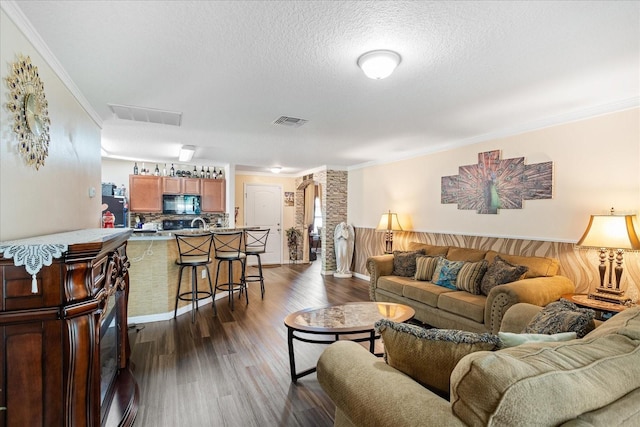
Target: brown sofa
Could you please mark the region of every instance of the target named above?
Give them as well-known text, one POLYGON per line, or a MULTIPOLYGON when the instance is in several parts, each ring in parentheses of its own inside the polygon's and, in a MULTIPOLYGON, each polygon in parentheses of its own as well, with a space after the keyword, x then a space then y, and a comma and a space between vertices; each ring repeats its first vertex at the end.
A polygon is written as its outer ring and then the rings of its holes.
MULTIPOLYGON (((450 378, 450 400, 444 398, 424 387, 415 380, 390 366, 357 343, 342 341, 330 345, 321 355, 317 368, 318 381, 336 405, 335 426, 487 426, 636 426, 640 424, 640 307, 628 309, 606 321, 582 338, 564 342, 529 343, 496 351, 478 351, 465 355, 453 369, 450 378)), ((508 310, 502 326, 502 332, 520 332, 541 308, 527 304, 517 304, 508 310)))
POLYGON ((408 251, 422 250, 426 256, 442 256, 451 261, 461 261, 476 262, 485 259, 491 264, 497 255, 510 263, 527 266, 528 269, 523 279, 494 287, 487 295, 475 295, 465 291, 455 290, 436 285, 428 281, 419 281, 412 277, 394 276, 394 254, 368 257, 367 267, 370 277, 370 298, 374 301, 403 303, 412 307, 416 311, 415 319, 438 328, 458 329, 475 332, 498 332, 502 318, 509 307, 520 302, 543 306, 559 299, 564 294, 575 292, 575 286, 568 278, 558 275, 559 261, 553 258, 499 254, 493 251, 444 246, 437 246, 421 243, 411 242, 408 251))

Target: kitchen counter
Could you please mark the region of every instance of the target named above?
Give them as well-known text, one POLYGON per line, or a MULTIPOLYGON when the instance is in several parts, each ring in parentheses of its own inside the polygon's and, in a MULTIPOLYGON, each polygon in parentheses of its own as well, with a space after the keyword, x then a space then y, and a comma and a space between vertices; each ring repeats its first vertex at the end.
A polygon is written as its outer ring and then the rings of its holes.
MULTIPOLYGON (((232 228, 192 229, 134 232, 128 241, 127 252, 131 264, 129 269, 130 279, 130 289, 128 315, 132 319, 129 323, 165 320, 173 317, 179 270, 177 263, 178 253, 175 234, 199 234, 203 232, 229 231, 242 230, 251 227, 238 227, 232 228)), ((182 292, 190 291, 191 281, 190 269, 184 269, 182 281, 182 292)), ((209 266, 212 283, 215 284, 215 279, 217 263, 212 252, 212 262, 209 266)), ((189 312, 191 308, 190 302, 184 301, 179 301, 178 314, 189 312)), ((208 289, 208 279, 203 278, 199 269, 198 276, 198 285, 200 289, 208 289)), ((227 273, 227 264, 223 263, 220 268, 221 282, 226 281, 227 273)), ((235 280, 241 276, 241 269, 239 263, 234 263, 233 273, 235 280)), ((204 306, 204 314, 213 315, 209 304, 203 305, 207 301, 203 301, 199 304, 204 306)), ((226 291, 217 294, 225 297, 222 303, 226 303, 226 291)))
POLYGON ((241 231, 247 229, 252 229, 257 227, 245 227, 225 228, 218 227, 214 228, 211 228, 207 230, 202 228, 187 228, 179 230, 142 230, 134 229, 132 234, 129 240, 175 240, 175 234, 198 234, 210 232, 212 233, 219 232, 241 231))

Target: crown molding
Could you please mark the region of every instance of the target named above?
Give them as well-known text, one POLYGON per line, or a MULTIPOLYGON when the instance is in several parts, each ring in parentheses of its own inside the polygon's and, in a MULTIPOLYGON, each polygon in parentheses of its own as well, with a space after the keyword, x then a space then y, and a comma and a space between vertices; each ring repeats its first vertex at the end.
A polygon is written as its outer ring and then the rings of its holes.
POLYGON ((96 124, 98 127, 102 128, 103 121, 76 85, 43 39, 28 19, 14 0, 4 0, 0 2, 0 7, 14 23, 36 50, 43 58, 49 66, 76 99, 81 106, 96 124))
POLYGON ((622 100, 548 117, 521 125, 503 129, 499 131, 493 132, 455 141, 447 141, 433 145, 429 148, 410 152, 400 156, 389 158, 383 161, 373 161, 351 166, 347 170, 356 170, 376 165, 387 164, 410 159, 438 152, 446 151, 491 140, 504 138, 535 131, 550 127, 588 119, 603 115, 619 112, 640 106, 640 97, 633 97, 622 100))

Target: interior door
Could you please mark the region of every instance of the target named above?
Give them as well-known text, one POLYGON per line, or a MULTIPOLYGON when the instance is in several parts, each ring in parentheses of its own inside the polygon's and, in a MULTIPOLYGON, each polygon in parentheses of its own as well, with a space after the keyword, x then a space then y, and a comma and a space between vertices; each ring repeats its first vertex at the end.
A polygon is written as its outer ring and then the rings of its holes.
MULTIPOLYGON (((269 228, 270 232, 267 241, 266 253, 261 255, 261 260, 262 264, 282 264, 282 229, 281 225, 282 217, 282 187, 277 185, 245 184, 245 199, 244 210, 245 226, 254 226, 262 228, 269 228)), ((254 257, 249 258, 250 266, 256 263, 254 257)))

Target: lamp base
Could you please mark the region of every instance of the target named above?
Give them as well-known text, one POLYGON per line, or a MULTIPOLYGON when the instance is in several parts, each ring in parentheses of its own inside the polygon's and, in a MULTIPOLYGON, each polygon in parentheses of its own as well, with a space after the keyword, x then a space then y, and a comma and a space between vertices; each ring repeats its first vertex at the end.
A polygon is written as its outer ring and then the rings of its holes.
POLYGON ((588 298, 613 303, 620 304, 624 305, 632 299, 624 295, 624 291, 619 290, 610 288, 602 287, 598 287, 594 292, 589 294, 588 298))
POLYGON ((617 288, 615 288, 611 285, 607 287, 603 286, 600 286, 595 289, 596 292, 601 293, 616 295, 623 295, 624 291, 617 288))

